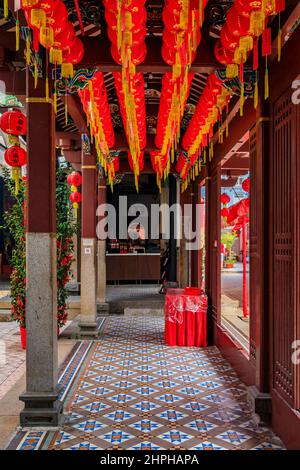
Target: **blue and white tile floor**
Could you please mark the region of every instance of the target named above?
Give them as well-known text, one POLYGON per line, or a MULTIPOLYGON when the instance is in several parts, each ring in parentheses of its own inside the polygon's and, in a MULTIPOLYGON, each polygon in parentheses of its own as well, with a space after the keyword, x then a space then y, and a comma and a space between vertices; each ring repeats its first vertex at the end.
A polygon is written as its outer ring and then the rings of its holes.
POLYGON ((70 362, 61 376, 62 396, 65 400, 66 421, 62 429, 56 432, 36 432, 20 433, 14 447, 21 449, 83 450, 112 449, 189 449, 198 450, 255 449, 266 450, 283 448, 280 441, 268 428, 257 427, 246 400, 246 388, 216 347, 196 348, 168 347, 163 342, 163 320, 157 317, 149 318, 131 318, 118 316, 106 318, 101 338, 93 343, 83 342, 79 344, 70 362), (69 381, 75 376, 75 383, 69 381))

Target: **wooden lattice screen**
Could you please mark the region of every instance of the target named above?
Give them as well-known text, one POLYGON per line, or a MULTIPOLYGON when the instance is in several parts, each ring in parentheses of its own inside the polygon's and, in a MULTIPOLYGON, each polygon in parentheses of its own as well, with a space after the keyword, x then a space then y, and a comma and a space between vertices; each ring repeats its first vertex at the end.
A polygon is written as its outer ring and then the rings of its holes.
POLYGON ((292 364, 292 342, 300 338, 299 334, 300 300, 300 265, 299 261, 300 245, 300 182, 299 178, 300 158, 297 131, 300 132, 300 113, 297 106, 291 102, 291 91, 290 87, 273 105, 273 140, 271 164, 272 197, 273 263, 272 275, 273 285, 270 293, 273 297, 271 319, 273 338, 273 388, 292 406, 297 409, 300 405, 300 365, 292 364))

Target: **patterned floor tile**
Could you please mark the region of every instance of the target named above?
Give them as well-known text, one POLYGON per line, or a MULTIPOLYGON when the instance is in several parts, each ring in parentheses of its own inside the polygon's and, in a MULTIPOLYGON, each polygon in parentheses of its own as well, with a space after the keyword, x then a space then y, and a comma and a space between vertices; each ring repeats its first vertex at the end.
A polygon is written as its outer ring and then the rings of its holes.
MULTIPOLYGON (((251 414, 244 385, 216 347, 198 348, 169 347, 164 344, 163 318, 155 317, 151 318, 112 316, 106 319, 100 340, 93 342, 84 365, 77 373, 77 382, 65 397, 68 413, 62 430, 55 432, 47 437, 28 432, 18 446, 27 449, 42 448, 54 450, 139 449, 145 450, 172 449, 190 449, 197 450, 250 449, 265 450, 282 448, 278 439, 269 429, 258 427, 251 414)), ((84 351, 79 350, 78 365, 84 351)))

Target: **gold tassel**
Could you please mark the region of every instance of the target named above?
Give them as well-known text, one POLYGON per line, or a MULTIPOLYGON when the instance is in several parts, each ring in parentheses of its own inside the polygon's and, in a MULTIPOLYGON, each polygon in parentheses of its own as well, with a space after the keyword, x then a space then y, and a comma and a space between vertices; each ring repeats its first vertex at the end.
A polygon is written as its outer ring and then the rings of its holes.
POLYGON ((199 3, 199 19, 200 27, 202 26, 203 22, 203 0, 200 0, 199 3))
POLYGON ((15 195, 17 196, 19 192, 19 187, 20 187, 19 183, 20 175, 20 167, 13 167, 12 170, 12 179, 15 183, 15 195))
POLYGON ((55 87, 53 95, 53 104, 55 116, 57 113, 57 94, 56 85, 55 83, 55 87))
POLYGON ((279 11, 279 26, 277 42, 278 42, 278 62, 280 62, 281 58, 282 40, 281 20, 281 15, 279 11))
POLYGON ((49 100, 49 79, 47 75, 45 84, 46 92, 46 100, 49 100))
POLYGON ((8 0, 4 0, 4 18, 7 19, 8 17, 9 12, 8 7, 8 0))
POLYGON ((254 108, 257 109, 258 103, 258 82, 257 77, 256 75, 256 79, 254 91, 254 108))
POLYGON ((20 26, 19 21, 18 12, 17 10, 16 17, 16 51, 19 51, 20 47, 20 26))
POLYGON ((68 123, 68 104, 67 95, 66 93, 65 100, 65 124, 67 127, 68 123))
POLYGON ((74 217, 76 221, 78 217, 78 203, 74 203, 73 205, 74 213, 74 217))
MULTIPOLYGON (((35 54, 34 69, 34 86, 35 90, 37 88, 38 80, 38 68, 37 61, 37 57, 35 54)), ((46 91, 46 95, 47 97, 47 93, 46 91)))
POLYGON ((266 65, 265 69, 264 84, 264 99, 267 99, 269 96, 269 80, 268 67, 267 56, 266 58, 266 65))
POLYGON ((240 114, 241 118, 243 116, 244 100, 244 82, 242 82, 241 85, 240 102, 240 114))
POLYGON ((31 54, 30 39, 28 34, 26 37, 26 64, 29 65, 30 63, 31 54))

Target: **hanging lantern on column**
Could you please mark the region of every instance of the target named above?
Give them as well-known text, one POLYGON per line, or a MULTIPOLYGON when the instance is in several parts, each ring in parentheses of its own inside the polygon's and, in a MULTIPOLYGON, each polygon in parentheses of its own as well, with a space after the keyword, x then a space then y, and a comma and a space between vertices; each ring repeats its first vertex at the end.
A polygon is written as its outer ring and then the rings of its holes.
POLYGON ((73 205, 74 211, 75 209, 75 214, 77 214, 77 210, 82 199, 81 193, 77 191, 70 193, 70 198, 69 198, 73 205))
POLYGON ((224 208, 221 209, 221 217, 226 218, 227 218, 227 217, 229 213, 229 209, 224 207, 224 208))
POLYGON ((221 196, 221 202, 225 207, 230 201, 230 196, 229 198, 228 194, 224 193, 221 196))
POLYGON ((27 118, 22 112, 17 110, 9 111, 2 114, 0 121, 0 127, 2 131, 8 134, 17 136, 26 134, 27 126, 27 118))
POLYGON ((250 178, 245 179, 242 183, 242 188, 245 192, 249 193, 250 189, 250 178))
POLYGON ((78 190, 78 187, 81 186, 82 182, 82 177, 80 173, 74 171, 67 176, 67 182, 71 187, 70 201, 72 202, 75 213, 76 218, 77 217, 77 213, 78 205, 81 201, 81 194, 78 190))
POLYGON ((80 173, 78 172, 73 172, 69 174, 67 178, 67 181, 70 186, 72 186, 76 187, 81 186, 82 182, 82 177, 80 173))
POLYGON ((15 194, 17 195, 19 191, 19 180, 21 177, 21 167, 26 164, 27 160, 27 155, 26 151, 17 145, 13 145, 13 146, 9 148, 5 151, 4 156, 5 161, 8 165, 12 167, 12 179, 15 183, 15 194))

